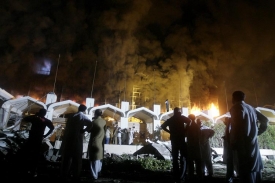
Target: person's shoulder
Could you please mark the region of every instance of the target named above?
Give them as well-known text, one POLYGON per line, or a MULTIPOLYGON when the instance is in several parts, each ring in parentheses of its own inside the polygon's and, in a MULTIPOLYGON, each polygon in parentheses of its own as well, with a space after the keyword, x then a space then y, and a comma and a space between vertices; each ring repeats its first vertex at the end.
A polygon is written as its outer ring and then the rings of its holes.
POLYGON ((106 120, 104 118, 100 117, 99 118, 99 119, 106 122, 106 120))
POLYGON ((27 119, 34 118, 37 116, 35 115, 31 115, 23 117, 23 119, 27 119))
POLYGON ((183 115, 181 115, 180 118, 186 122, 190 121, 190 118, 187 117, 183 115))
POLYGON ((74 116, 80 116, 80 118, 85 119, 92 121, 87 115, 82 112, 78 112, 77 114, 76 112, 74 116))
POLYGON ((241 109, 247 106, 247 104, 246 103, 238 102, 239 103, 235 103, 231 108, 230 111, 240 110, 241 109))
POLYGON ((71 113, 67 114, 68 119, 69 118, 72 118, 77 115, 78 115, 78 112, 74 113, 71 113))
POLYGON ((49 119, 44 117, 44 120, 49 123, 51 123, 53 122, 49 119))

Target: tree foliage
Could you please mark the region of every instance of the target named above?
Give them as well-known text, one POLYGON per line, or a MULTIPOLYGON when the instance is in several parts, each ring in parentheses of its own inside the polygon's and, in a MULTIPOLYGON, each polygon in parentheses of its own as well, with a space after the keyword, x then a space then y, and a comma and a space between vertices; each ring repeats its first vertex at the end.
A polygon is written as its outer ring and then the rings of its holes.
MULTIPOLYGON (((275 136, 275 125, 268 125, 268 127, 266 131, 258 137, 258 142, 260 150, 261 149, 271 149, 275 150, 275 140, 274 142, 275 136)), ((211 147, 219 148, 223 148, 223 138, 225 130, 225 125, 222 123, 216 123, 212 128, 214 129, 215 133, 215 135, 211 138, 210 143, 211 147)))

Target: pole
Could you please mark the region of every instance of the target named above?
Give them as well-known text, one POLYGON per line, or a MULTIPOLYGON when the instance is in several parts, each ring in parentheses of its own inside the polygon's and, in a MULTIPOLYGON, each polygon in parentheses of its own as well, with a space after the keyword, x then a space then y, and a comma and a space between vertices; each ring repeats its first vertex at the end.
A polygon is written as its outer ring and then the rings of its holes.
POLYGON ((227 108, 227 111, 229 111, 228 102, 227 98, 226 87, 225 82, 224 80, 224 85, 225 95, 227 108))
POLYGON ((181 85, 181 75, 179 73, 180 79, 180 86, 179 99, 179 106, 181 109, 181 102, 182 98, 181 91, 182 93, 181 88, 182 90, 181 85))
POLYGON ((93 80, 91 94, 91 99, 92 97, 93 89, 95 78, 96 70, 97 64, 97 60, 95 66, 95 67, 93 80))
POLYGON ((53 94, 55 90, 55 87, 57 76, 59 64, 60 57, 60 53, 59 55, 58 62, 55 76, 54 86, 53 89, 53 94))
POLYGON ((154 93, 153 91, 154 95, 154 105, 155 103, 155 70, 154 68, 153 72, 154 86, 154 93))
POLYGON ((127 68, 125 63, 125 69, 124 76, 125 76, 124 80, 125 78, 124 83, 124 101, 126 101, 126 89, 127 79, 127 75, 126 70, 127 68))

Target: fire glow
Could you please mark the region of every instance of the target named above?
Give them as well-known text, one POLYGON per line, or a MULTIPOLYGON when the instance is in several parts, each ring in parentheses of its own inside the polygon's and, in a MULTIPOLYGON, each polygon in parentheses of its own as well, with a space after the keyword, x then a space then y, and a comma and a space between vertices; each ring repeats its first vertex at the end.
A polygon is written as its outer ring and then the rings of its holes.
POLYGON ((191 114, 197 115, 201 112, 203 111, 207 111, 207 114, 212 117, 216 117, 220 115, 218 107, 213 104, 215 103, 211 103, 206 110, 202 110, 199 106, 195 105, 191 108, 190 113, 191 114))
POLYGON ((211 103, 208 110, 208 114, 213 117, 216 117, 220 115, 218 107, 216 106, 212 103, 211 103))

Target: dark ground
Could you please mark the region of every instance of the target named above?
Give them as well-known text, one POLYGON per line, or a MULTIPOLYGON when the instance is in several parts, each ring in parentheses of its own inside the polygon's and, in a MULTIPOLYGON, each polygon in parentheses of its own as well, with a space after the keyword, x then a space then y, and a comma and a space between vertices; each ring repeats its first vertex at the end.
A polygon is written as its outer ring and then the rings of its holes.
MULTIPOLYGON (((171 177, 171 172, 137 172, 133 170, 125 172, 118 172, 115 170, 102 170, 102 174, 100 176, 98 180, 94 181, 91 178, 88 163, 85 159, 83 165, 83 169, 81 175, 81 180, 77 182, 86 183, 90 182, 111 183, 168 183, 173 182, 172 175, 171 177)), ((14 171, 16 168, 12 170, 12 168, 7 168, 3 167, 9 165, 1 165, 1 170, 2 178, 3 182, 35 182, 39 183, 44 182, 51 183, 56 182, 60 182, 58 173, 59 171, 59 163, 55 162, 50 162, 45 160, 41 160, 38 171, 38 176, 34 178, 24 174, 14 171)), ((214 175, 212 179, 206 180, 202 183, 225 183, 224 175, 225 169, 225 164, 214 164, 214 175)), ((274 172, 269 172, 269 178, 264 180, 263 183, 275 183, 274 178, 274 172)), ((237 183, 237 179, 235 182, 237 183)))

